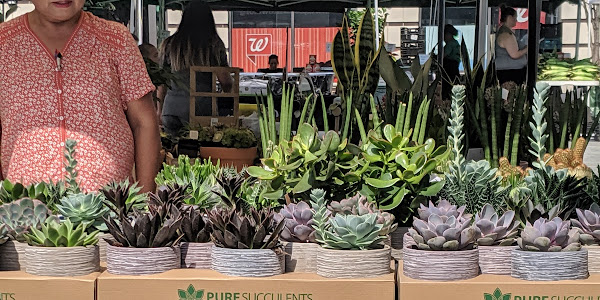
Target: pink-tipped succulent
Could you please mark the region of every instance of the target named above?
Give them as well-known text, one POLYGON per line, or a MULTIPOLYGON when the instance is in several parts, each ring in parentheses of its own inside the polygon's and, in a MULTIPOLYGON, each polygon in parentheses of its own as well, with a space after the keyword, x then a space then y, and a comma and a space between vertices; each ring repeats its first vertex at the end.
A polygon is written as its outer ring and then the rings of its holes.
POLYGON ((482 209, 475 217, 475 221, 474 223, 477 234, 477 244, 481 246, 509 246, 514 245, 518 231, 519 223, 515 221, 515 213, 512 211, 507 211, 499 218, 492 205, 486 204, 482 209))
POLYGON ((397 226, 394 222, 395 219, 393 215, 387 212, 382 211, 377 208, 376 204, 368 201, 367 198, 358 193, 354 196, 340 201, 332 201, 328 208, 333 214, 334 216, 338 214, 345 215, 356 215, 361 216, 372 213, 377 213, 377 223, 382 225, 381 235, 387 235, 396 230, 397 226))
POLYGON ((303 243, 312 242, 316 242, 315 237, 315 231, 313 227, 314 223, 313 218, 313 212, 310 206, 305 202, 300 202, 298 203, 285 205, 278 214, 275 214, 274 219, 278 223, 284 220, 285 221, 285 225, 281 234, 281 239, 288 242, 298 242, 303 243))
POLYGON ((540 218, 532 225, 528 222, 517 241, 520 248, 527 251, 549 252, 572 251, 577 251, 581 249, 581 245, 579 242, 579 232, 577 228, 570 228, 570 223, 557 217, 549 221, 544 218, 540 218))
POLYGON ((418 210, 419 219, 426 221, 428 220, 430 215, 434 214, 440 216, 444 216, 448 217, 453 216, 457 219, 470 219, 471 216, 464 213, 466 206, 462 206, 457 208, 457 206, 452 204, 446 200, 441 200, 436 207, 430 200, 428 208, 422 204, 418 210))
POLYGON ((572 219, 571 221, 573 226, 579 230, 581 243, 585 245, 596 245, 600 244, 600 206, 595 203, 591 205, 589 210, 576 209, 578 219, 572 219))

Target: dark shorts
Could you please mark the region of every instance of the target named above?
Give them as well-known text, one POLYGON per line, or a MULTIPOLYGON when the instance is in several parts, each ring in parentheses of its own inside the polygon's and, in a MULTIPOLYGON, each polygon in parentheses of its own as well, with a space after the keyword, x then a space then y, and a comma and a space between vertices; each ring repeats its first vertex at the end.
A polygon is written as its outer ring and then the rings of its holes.
POLYGON ((511 81, 514 82, 519 85, 524 84, 526 80, 527 74, 527 67, 520 69, 498 70, 497 71, 497 76, 500 83, 501 84, 511 81))

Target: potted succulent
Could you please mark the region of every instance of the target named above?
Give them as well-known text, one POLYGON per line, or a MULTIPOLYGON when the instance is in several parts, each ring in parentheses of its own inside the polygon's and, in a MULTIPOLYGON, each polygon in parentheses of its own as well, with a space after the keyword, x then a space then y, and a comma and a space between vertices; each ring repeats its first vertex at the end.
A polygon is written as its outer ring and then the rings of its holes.
POLYGON ((416 279, 445 281, 469 279, 475 277, 479 274, 478 259, 479 255, 475 244, 476 230, 471 224, 471 217, 463 214, 465 207, 457 208, 443 199, 436 208, 431 202, 429 208, 422 207, 419 211, 419 218, 415 217, 413 221, 413 227, 408 231, 415 244, 403 249, 403 271, 406 276, 416 279))
POLYGON ((568 221, 564 221, 557 217, 551 220, 543 218, 538 219, 533 225, 527 223, 519 238, 517 240, 519 248, 512 251, 512 267, 511 276, 517 278, 525 280, 544 281, 567 280, 584 279, 588 277, 588 258, 587 250, 583 249, 579 241, 580 235, 578 229, 574 228, 570 228, 568 221))
POLYGON ((589 273, 600 273, 600 206, 595 203, 591 205, 589 210, 576 209, 578 219, 571 219, 572 225, 578 229, 580 234, 580 241, 584 248, 588 253, 588 265, 589 273))
POLYGON ((313 218, 317 241, 320 245, 317 256, 317 274, 324 277, 335 278, 360 278, 381 276, 390 273, 391 248, 382 243, 387 238, 381 234, 384 225, 377 223, 378 213, 369 213, 361 215, 347 214, 338 214, 331 218, 326 205, 325 190, 316 189, 311 192, 312 206, 315 211, 313 218))
POLYGON ((51 212, 43 202, 28 198, 23 198, 0 206, 0 224, 4 224, 4 236, 9 238, 4 244, 0 245, 0 271, 11 271, 24 270, 26 265, 25 256, 25 249, 27 246, 25 234, 29 232, 31 228, 39 228, 44 221, 51 216, 51 212))
POLYGON ((84 276, 99 270, 99 257, 97 231, 88 234, 86 231, 87 224, 81 222, 77 226, 67 219, 62 223, 55 219, 49 218, 45 223, 41 225, 41 229, 31 228, 31 232, 25 235, 27 241, 30 246, 26 248, 26 272, 34 275, 47 276, 84 276))
POLYGON ((183 237, 181 245, 181 268, 210 269, 212 261, 211 256, 211 251, 213 244, 210 238, 210 227, 206 224, 204 211, 193 206, 189 206, 184 210, 181 225, 181 232, 183 233, 183 237))
POLYGON ((173 269, 179 268, 181 264, 180 251, 178 245, 182 236, 178 232, 181 226, 182 218, 180 210, 183 188, 179 187, 163 187, 159 190, 165 191, 159 195, 151 193, 147 212, 132 209, 133 204, 126 204, 126 197, 115 197, 116 202, 108 206, 116 216, 110 215, 104 218, 109 231, 114 239, 105 239, 108 244, 107 253, 107 269, 109 273, 120 275, 146 275, 160 273, 173 269))
POLYGON ((200 157, 206 159, 219 160, 221 165, 234 167, 239 171, 246 167, 254 165, 254 161, 258 157, 257 146, 257 140, 254 134, 250 129, 241 127, 228 127, 221 125, 198 128, 198 139, 200 142, 200 157))
POLYGON ((310 206, 306 202, 300 201, 301 202, 286 204, 275 216, 275 221, 279 222, 283 221, 285 225, 281 234, 280 238, 283 242, 286 259, 285 264, 286 272, 295 272, 316 273, 317 251, 319 246, 316 243, 313 216, 313 212, 310 206))
POLYGON ((274 210, 264 207, 260 209, 251 206, 240 197, 239 192, 244 180, 243 175, 230 175, 225 176, 221 184, 225 194, 221 195, 224 206, 217 207, 208 212, 212 232, 211 237, 214 244, 212 251, 212 269, 226 275, 248 277, 264 277, 282 274, 285 269, 285 259, 279 243, 279 238, 285 225, 284 221, 276 222, 274 210))
POLYGON ((510 265, 512 254, 512 250, 517 248, 515 245, 518 232, 519 223, 515 221, 515 213, 512 211, 506 211, 500 218, 492 205, 486 204, 481 211, 475 217, 474 225, 476 230, 479 255, 479 265, 482 274, 510 275, 511 271, 510 265))

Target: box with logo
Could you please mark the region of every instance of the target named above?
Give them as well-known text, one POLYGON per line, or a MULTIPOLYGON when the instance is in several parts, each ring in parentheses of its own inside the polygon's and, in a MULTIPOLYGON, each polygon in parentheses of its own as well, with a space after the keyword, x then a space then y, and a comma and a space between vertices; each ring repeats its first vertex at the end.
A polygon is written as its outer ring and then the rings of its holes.
POLYGON ((98 278, 97 287, 97 300, 173 300, 190 299, 213 300, 331 300, 335 299, 354 300, 374 299, 383 300, 393 300, 395 296, 395 280, 393 274, 375 278, 365 279, 327 279, 313 274, 291 273, 272 277, 258 278, 251 278, 229 277, 210 270, 179 269, 160 274, 145 276, 121 276, 104 273, 98 278))
POLYGON ((87 276, 71 277, 55 277, 37 276, 29 274, 23 271, 0 272, 0 300, 29 300, 33 299, 56 300, 72 299, 83 300, 95 300, 96 280, 100 273, 93 273, 87 276))
POLYGON ((399 296, 401 300, 437 300, 441 299, 448 300, 600 300, 600 275, 591 275, 587 280, 542 282, 527 281, 516 279, 509 276, 493 275, 482 275, 469 280, 449 282, 443 282, 416 280, 407 277, 402 274, 402 266, 401 265, 398 271, 398 282, 399 296))

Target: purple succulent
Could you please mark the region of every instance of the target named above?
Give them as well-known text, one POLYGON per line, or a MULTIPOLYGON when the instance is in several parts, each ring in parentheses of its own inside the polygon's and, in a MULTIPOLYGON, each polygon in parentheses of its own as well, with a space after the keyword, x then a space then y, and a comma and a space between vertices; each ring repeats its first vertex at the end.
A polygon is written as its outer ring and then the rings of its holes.
POLYGON ((587 245, 596 245, 600 244, 600 206, 595 203, 591 205, 589 210, 576 209, 578 219, 571 219, 572 225, 578 229, 580 233, 580 240, 582 244, 587 245))
POLYGON ((452 204, 446 200, 441 200, 437 206, 430 201, 428 207, 421 204, 418 210, 419 219, 426 221, 428 220, 430 215, 434 214, 440 216, 444 216, 448 217, 453 216, 457 219, 468 219, 472 216, 464 214, 466 206, 462 206, 457 208, 457 206, 452 204))
POLYGON ((314 222, 313 219, 313 212, 310 206, 305 202, 300 202, 298 203, 285 205, 275 217, 275 221, 278 222, 285 220, 285 225, 281 234, 281 239, 288 242, 299 242, 303 243, 312 242, 316 242, 315 237, 315 231, 313 227, 314 222))
POLYGON ((517 236, 519 223, 514 220, 515 215, 514 211, 507 211, 499 218, 492 205, 486 204, 482 209, 475 217, 475 221, 474 223, 477 234, 477 244, 481 246, 490 246, 494 245, 505 246, 512 246, 515 242, 515 237, 517 236))
POLYGON ((519 247, 523 250, 532 251, 547 252, 576 251, 580 250, 581 246, 579 242, 579 233, 577 228, 570 229, 570 225, 568 221, 564 221, 557 217, 549 221, 544 218, 540 218, 532 225, 528 222, 520 236, 517 240, 519 247))

